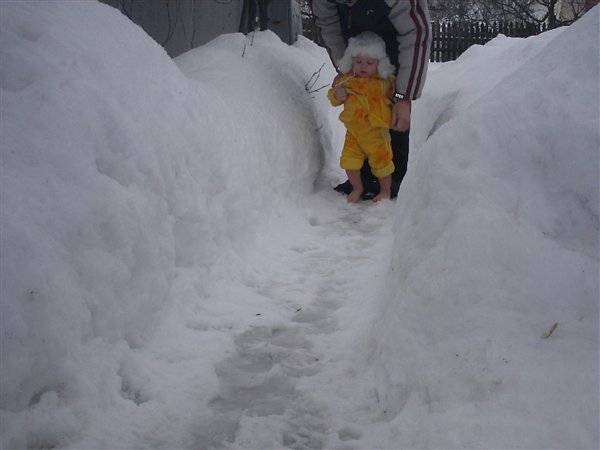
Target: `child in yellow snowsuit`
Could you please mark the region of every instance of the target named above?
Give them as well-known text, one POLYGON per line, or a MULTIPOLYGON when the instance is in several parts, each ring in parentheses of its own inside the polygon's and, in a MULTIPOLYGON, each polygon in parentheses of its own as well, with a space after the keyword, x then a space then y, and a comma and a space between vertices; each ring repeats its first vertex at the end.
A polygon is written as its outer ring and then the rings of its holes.
POLYGON ((340 167, 346 170, 353 190, 348 196, 348 202, 356 202, 360 199, 363 189, 360 171, 366 158, 374 175, 380 180, 381 191, 372 201, 378 201, 390 198, 391 182, 391 174, 395 171, 392 159, 391 139, 389 131, 391 120, 392 98, 394 86, 394 70, 385 51, 385 43, 376 33, 366 32, 350 39, 347 50, 339 65, 342 74, 337 77, 328 93, 328 97, 333 106, 344 105, 344 109, 339 118, 345 124, 347 131, 345 141, 340 160, 340 167))

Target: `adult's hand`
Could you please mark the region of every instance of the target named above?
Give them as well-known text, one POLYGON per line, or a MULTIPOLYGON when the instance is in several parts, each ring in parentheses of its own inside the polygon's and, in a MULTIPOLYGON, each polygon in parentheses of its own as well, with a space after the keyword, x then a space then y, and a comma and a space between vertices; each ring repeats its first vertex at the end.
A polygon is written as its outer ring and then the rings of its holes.
POLYGON ((393 106, 392 113, 392 119, 391 128, 397 131, 402 132, 407 131, 410 127, 411 105, 411 100, 403 99, 395 102, 393 106))

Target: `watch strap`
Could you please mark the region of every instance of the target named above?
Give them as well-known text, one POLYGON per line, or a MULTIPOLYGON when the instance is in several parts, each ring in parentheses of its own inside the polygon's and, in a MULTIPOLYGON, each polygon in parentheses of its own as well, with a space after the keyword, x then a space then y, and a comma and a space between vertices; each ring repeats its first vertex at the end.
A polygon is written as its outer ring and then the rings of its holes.
POLYGON ((393 98, 394 102, 401 100, 404 100, 408 98, 403 94, 398 92, 394 92, 393 98))

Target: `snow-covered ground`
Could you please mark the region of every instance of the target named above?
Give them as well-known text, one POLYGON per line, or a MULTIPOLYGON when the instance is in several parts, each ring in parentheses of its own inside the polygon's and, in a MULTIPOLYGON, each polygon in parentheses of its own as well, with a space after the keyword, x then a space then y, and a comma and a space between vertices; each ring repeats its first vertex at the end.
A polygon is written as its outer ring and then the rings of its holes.
POLYGON ((290 48, 271 33, 225 35, 172 61, 144 32, 111 7, 95 2, 0 2, 1 102, 1 447, 6 448, 599 448, 599 356, 599 86, 598 7, 572 26, 527 39, 497 38, 485 46, 473 46, 456 62, 432 65, 423 98, 414 104, 410 169, 396 201, 350 205, 330 188, 344 177, 336 165, 345 130, 320 89, 335 75, 324 50, 303 39, 290 48))

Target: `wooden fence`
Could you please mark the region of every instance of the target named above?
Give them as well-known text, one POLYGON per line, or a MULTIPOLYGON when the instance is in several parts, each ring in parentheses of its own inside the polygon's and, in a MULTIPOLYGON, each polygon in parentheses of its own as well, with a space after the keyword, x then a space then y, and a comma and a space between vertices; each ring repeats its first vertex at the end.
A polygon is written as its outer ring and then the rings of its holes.
POLYGON ((430 60, 433 62, 445 62, 455 60, 468 48, 472 45, 477 44, 483 45, 498 35, 501 34, 511 37, 526 37, 538 34, 546 30, 545 24, 537 25, 520 22, 495 22, 491 25, 480 23, 456 22, 432 22, 432 39, 430 60))

